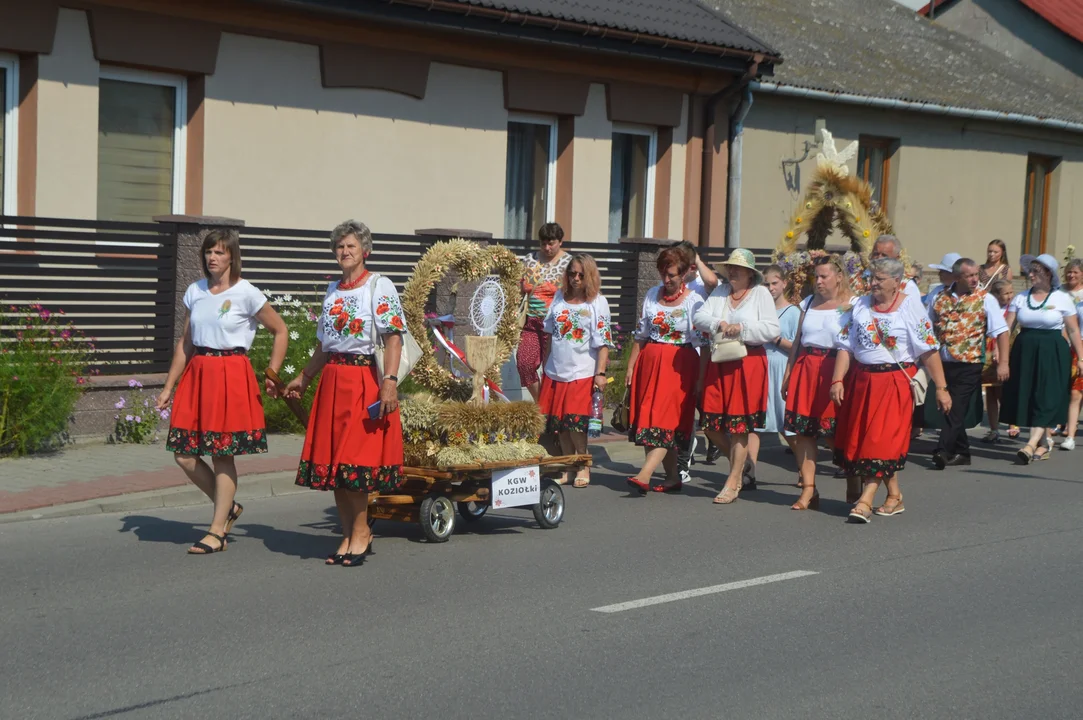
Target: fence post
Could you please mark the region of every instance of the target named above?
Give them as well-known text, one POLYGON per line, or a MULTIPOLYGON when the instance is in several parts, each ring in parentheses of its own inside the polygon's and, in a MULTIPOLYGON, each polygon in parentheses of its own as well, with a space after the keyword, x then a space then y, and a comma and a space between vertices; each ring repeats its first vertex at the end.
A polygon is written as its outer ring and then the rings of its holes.
POLYGON ((207 233, 214 229, 223 229, 228 230, 235 235, 239 235, 239 229, 245 225, 243 220, 220 217, 181 215, 166 215, 153 217, 154 222, 172 226, 175 239, 173 258, 174 293, 173 302, 174 329, 173 334, 174 346, 183 334, 186 309, 183 304, 183 296, 189 285, 203 277, 203 263, 200 251, 203 240, 207 233))
POLYGON ((632 246, 635 251, 635 274, 637 282, 635 317, 638 317, 648 291, 660 283, 659 275, 656 266, 656 260, 660 250, 672 244, 675 241, 649 238, 621 238, 620 242, 632 246))

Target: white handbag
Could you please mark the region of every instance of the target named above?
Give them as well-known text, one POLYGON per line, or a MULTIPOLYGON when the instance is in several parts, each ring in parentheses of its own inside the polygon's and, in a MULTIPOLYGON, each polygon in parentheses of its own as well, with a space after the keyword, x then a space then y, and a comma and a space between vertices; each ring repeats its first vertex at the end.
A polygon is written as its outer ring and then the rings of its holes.
MULTIPOLYGON (((419 345, 407 328, 402 334, 402 347, 398 370, 395 374, 399 383, 410 374, 420 358, 422 351, 419 345)), ((384 356, 385 344, 383 336, 379 333, 376 323, 376 283, 382 276, 374 273, 369 282, 371 286, 370 301, 373 317, 373 327, 375 351, 375 361, 381 379, 386 375, 384 364, 384 356)))
MULTIPOLYGON (((730 362, 742 359, 748 355, 747 348, 743 341, 739 338, 726 337, 717 333, 712 337, 711 354, 711 362, 716 363, 730 362)), ((724 301, 723 314, 723 320, 730 303, 728 296, 724 301)))

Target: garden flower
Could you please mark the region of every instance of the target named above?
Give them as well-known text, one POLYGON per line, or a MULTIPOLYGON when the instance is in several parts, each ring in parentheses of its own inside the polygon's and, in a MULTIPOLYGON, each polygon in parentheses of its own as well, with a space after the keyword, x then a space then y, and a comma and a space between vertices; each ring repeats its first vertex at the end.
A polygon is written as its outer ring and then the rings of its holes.
POLYGON ((295 331, 290 331, 289 335, 290 339, 295 341, 299 339, 300 337, 299 332, 295 331))
POLYGON ((314 355, 315 349, 316 348, 310 348, 308 352, 308 354, 311 358, 314 355))
POLYGON ((293 365, 287 364, 283 369, 286 373, 290 375, 294 375, 295 373, 295 368, 293 365))
POLYGON ((127 416, 126 414, 125 420, 129 422, 133 421, 133 416, 129 414, 127 416))
POLYGON ((128 386, 131 388, 143 388, 142 384, 136 379, 130 379, 128 382, 128 386))
POLYGON ((140 423, 143 421, 142 420, 141 416, 136 416, 135 415, 134 420, 136 423, 140 423))
POLYGON ((124 398, 122 398, 113 406, 117 409, 124 409, 126 405, 126 402, 124 398))
POLYGON ((170 413, 168 409, 164 409, 159 412, 160 418, 163 420, 167 420, 169 417, 170 413))

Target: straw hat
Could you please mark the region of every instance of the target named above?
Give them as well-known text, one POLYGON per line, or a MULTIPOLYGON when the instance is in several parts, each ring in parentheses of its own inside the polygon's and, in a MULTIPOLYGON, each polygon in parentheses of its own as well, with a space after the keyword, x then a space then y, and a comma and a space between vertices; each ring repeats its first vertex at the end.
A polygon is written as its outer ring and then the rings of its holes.
POLYGON ((747 268, 753 272, 755 276, 757 285, 764 283, 764 276, 755 266, 755 258, 753 254, 750 250, 743 248, 738 248, 733 250, 727 259, 715 264, 716 273, 723 266, 731 266, 747 268))

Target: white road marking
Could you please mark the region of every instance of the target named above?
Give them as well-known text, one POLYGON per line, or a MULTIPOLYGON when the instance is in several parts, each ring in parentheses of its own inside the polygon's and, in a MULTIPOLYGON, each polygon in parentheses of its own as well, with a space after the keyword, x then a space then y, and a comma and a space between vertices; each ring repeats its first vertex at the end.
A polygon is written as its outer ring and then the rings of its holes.
POLYGON ((707 587, 662 595, 594 608, 591 611, 605 613, 614 613, 697 597, 750 587, 784 581, 818 574, 818 572, 799 570, 707 587))

